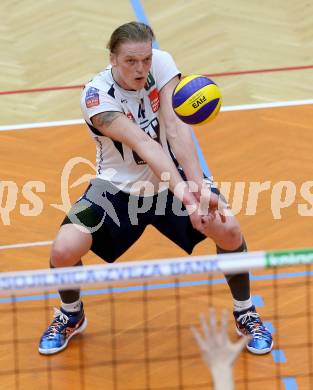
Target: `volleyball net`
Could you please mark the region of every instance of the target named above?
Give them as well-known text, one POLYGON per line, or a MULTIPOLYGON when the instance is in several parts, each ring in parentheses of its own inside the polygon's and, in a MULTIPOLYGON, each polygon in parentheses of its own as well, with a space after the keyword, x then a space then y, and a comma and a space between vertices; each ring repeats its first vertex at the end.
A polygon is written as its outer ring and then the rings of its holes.
MULTIPOLYGON (((49 389, 95 389, 118 390, 192 390, 212 388, 209 369, 202 363, 199 350, 190 330, 190 326, 198 326, 199 313, 207 313, 209 307, 215 307, 218 313, 224 308, 232 309, 231 295, 222 273, 236 273, 249 270, 251 274, 252 298, 266 326, 273 332, 274 348, 270 354, 263 356, 255 356, 245 351, 239 357, 235 366, 236 389, 283 389, 292 390, 313 388, 313 323, 312 304, 313 300, 312 275, 313 248, 286 251, 256 252, 210 256, 199 256, 46 270, 0 273, 0 311, 1 317, 0 350, 0 381, 2 389, 33 389, 40 386, 49 389), (59 307, 58 289, 66 289, 80 286, 89 324, 84 333, 73 338, 66 350, 55 355, 43 356, 38 353, 38 344, 40 336, 52 319, 53 307, 59 307)), ((233 319, 230 317, 229 334, 236 341, 233 319)))

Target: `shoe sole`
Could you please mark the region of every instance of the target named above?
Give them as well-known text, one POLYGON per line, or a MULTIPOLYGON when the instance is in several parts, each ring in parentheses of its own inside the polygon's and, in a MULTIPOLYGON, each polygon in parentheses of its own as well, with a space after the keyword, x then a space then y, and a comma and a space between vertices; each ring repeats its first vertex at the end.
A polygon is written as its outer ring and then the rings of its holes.
POLYGON ((40 348, 38 349, 40 354, 47 355, 55 354, 56 353, 60 352, 66 348, 68 344, 72 337, 83 332, 86 329, 87 325, 87 318, 85 317, 84 321, 81 326, 72 333, 61 347, 57 348, 45 349, 40 348))
MULTIPOLYGON (((269 348, 261 349, 262 350, 254 348, 247 345, 246 346, 247 350, 252 353, 255 354, 259 355, 263 355, 268 353, 271 352, 271 351, 273 347, 273 340, 269 348)), ((236 326, 236 331, 239 336, 243 336, 246 334, 242 333, 236 326)))

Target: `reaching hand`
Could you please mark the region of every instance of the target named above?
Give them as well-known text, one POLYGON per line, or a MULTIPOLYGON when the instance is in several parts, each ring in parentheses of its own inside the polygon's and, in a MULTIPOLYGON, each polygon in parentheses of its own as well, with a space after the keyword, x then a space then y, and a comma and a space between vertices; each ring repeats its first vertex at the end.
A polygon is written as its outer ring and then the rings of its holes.
POLYGON ((249 336, 244 336, 234 344, 228 337, 228 315, 226 310, 223 311, 220 330, 217 326, 215 310, 211 307, 210 311, 209 326, 203 314, 200 315, 200 321, 202 332, 199 332, 195 327, 191 327, 191 330, 198 345, 201 351, 203 360, 211 370, 216 390, 224 390, 233 389, 232 366, 236 358, 250 339, 249 336))
POLYGON ((193 334, 200 348, 204 360, 210 368, 215 365, 232 365, 237 356, 251 338, 243 336, 235 344, 228 338, 228 314, 226 310, 223 310, 220 331, 217 326, 215 310, 212 307, 210 310, 209 327, 203 314, 200 315, 200 322, 203 334, 202 334, 194 327, 191 328, 193 334))

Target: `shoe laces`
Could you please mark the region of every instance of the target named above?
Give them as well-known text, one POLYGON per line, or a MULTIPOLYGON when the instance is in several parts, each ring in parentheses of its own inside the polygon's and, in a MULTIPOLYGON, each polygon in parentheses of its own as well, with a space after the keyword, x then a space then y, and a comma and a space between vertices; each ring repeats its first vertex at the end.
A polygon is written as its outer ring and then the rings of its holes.
POLYGON ((63 313, 63 312, 56 308, 54 308, 54 319, 52 323, 49 327, 47 331, 47 337, 48 339, 52 339, 55 335, 56 334, 60 332, 63 327, 63 326, 67 324, 69 320, 69 317, 63 313))
POLYGON ((263 325, 260 319, 260 315, 258 313, 249 311, 248 312, 241 315, 237 318, 237 321, 246 328, 253 338, 257 338, 262 339, 265 335, 269 335, 267 330, 263 325))

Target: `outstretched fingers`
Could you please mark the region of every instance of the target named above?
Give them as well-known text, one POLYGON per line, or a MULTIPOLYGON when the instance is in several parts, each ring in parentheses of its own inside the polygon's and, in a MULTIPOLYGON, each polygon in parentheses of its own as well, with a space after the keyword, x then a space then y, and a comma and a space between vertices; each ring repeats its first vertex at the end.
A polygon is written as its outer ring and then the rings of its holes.
POLYGON ((204 351, 206 348, 206 344, 199 331, 193 326, 192 325, 190 329, 201 351, 204 351))

